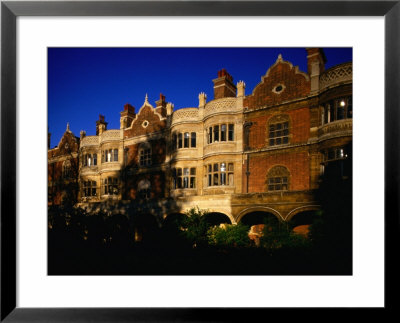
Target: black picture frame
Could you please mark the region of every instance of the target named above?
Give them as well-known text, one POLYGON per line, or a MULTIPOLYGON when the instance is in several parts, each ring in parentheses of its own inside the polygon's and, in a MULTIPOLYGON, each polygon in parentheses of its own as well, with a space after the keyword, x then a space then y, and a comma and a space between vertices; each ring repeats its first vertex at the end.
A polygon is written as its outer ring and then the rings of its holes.
POLYGON ((1 287, 1 322, 89 322, 168 321, 242 321, 241 314, 254 316, 263 315, 265 309, 238 309, 216 308, 212 309, 156 308, 132 308, 128 309, 92 308, 66 308, 60 309, 40 308, 17 308, 16 270, 16 98, 16 19, 20 16, 384 16, 385 24, 385 218, 385 310, 394 309, 396 297, 391 293, 398 285, 395 260, 398 254, 396 238, 399 230, 399 147, 399 132, 397 123, 399 119, 400 67, 400 1, 394 1, 119 1, 62 2, 54 1, 1 1, 1 8, 1 287))

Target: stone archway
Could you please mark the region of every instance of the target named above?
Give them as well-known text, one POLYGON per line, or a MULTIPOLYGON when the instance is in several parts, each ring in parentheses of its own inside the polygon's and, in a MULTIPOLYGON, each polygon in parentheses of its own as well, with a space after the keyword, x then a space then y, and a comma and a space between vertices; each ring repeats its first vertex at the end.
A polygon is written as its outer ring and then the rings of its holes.
MULTIPOLYGON (((260 216, 262 219, 262 214, 266 214, 273 215, 278 221, 282 221, 284 220, 280 212, 272 208, 266 207, 251 207, 241 211, 237 216, 236 219, 236 223, 242 222, 243 223, 242 219, 246 216, 248 217, 249 214, 256 213, 260 215, 257 215, 257 220, 260 216)), ((263 222, 259 223, 254 223, 257 224, 262 224, 263 222)))
POLYGON ((212 226, 214 226, 219 225, 224 223, 228 224, 232 224, 232 222, 230 218, 226 215, 224 213, 216 212, 210 212, 205 215, 206 217, 206 221, 212 226))

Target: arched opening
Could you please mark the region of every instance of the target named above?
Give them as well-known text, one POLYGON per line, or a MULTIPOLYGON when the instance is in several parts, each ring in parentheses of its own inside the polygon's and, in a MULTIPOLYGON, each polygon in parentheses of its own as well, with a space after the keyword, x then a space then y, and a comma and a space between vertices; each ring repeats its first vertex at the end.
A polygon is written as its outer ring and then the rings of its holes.
POLYGON ((316 210, 309 210, 301 212, 300 212, 296 214, 290 219, 289 224, 289 225, 293 232, 304 235, 308 235, 310 227, 310 226, 314 221, 316 217, 316 210))
POLYGON ((240 223, 250 226, 262 224, 279 224, 280 221, 278 219, 273 213, 262 211, 253 211, 255 212, 250 212, 246 214, 240 219, 240 223))
POLYGON ((155 242, 159 232, 159 227, 158 223, 156 219, 153 215, 149 214, 136 214, 131 219, 132 223, 134 238, 134 242, 143 242, 150 243, 155 242))
POLYGON ((231 224, 231 222, 230 218, 226 215, 222 213, 216 212, 206 213, 206 222, 212 226, 217 226, 224 223, 229 224, 231 224))

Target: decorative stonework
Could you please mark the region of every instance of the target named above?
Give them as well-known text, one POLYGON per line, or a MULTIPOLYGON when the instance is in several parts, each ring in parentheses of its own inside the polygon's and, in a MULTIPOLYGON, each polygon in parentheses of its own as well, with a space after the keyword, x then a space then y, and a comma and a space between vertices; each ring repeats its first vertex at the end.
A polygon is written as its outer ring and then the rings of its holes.
POLYGON ((81 141, 80 145, 81 147, 90 146, 98 145, 99 143, 99 137, 97 136, 85 136, 81 141))
POLYGON ((181 109, 174 112, 172 118, 172 124, 182 121, 198 121, 199 116, 197 108, 183 108, 185 109, 181 109))
POLYGON ((101 142, 108 140, 119 140, 120 138, 120 130, 119 130, 113 129, 115 130, 110 130, 106 131, 101 134, 101 142))
POLYGON ((352 81, 352 63, 345 63, 332 68, 325 71, 320 77, 320 88, 321 90, 328 87, 339 83, 348 81, 352 81))
POLYGON ((215 100, 205 105, 205 116, 216 113, 223 112, 235 112, 240 110, 240 108, 238 108, 237 101, 239 101, 235 98, 225 98, 223 99, 215 100))
POLYGON ((347 132, 352 132, 352 119, 345 119, 347 120, 343 120, 337 121, 324 125, 318 129, 318 136, 323 137, 328 136, 331 134, 342 133, 347 135, 349 133, 347 132))

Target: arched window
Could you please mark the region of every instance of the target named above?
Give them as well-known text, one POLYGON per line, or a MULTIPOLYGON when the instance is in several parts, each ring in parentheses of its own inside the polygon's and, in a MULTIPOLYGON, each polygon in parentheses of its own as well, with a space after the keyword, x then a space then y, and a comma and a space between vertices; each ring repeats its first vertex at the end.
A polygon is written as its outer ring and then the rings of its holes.
POLYGON ((151 188, 151 184, 149 180, 145 179, 142 180, 138 182, 138 197, 142 199, 149 199, 150 197, 151 188))
POLYGON ((290 174, 288 170, 285 166, 276 166, 272 168, 268 171, 267 178, 267 191, 285 191, 289 190, 290 180, 290 174))
POLYGON ((71 164, 69 160, 65 160, 63 164, 62 175, 63 173, 63 178, 70 178, 71 174, 71 164))
POLYGON ((271 118, 268 123, 268 134, 269 146, 275 146, 289 143, 289 128, 290 124, 288 115, 279 115, 271 118))
POLYGON ((150 166, 152 163, 152 153, 151 146, 149 143, 145 143, 141 145, 139 149, 139 162, 140 166, 150 166))

